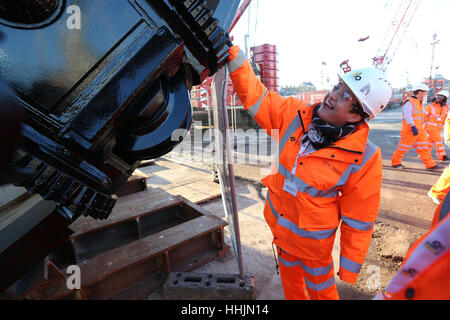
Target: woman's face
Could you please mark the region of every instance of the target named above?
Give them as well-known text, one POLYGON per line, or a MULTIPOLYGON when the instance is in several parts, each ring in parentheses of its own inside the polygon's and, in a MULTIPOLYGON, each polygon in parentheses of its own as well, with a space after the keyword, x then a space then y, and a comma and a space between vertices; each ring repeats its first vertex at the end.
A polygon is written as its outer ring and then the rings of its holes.
POLYGON ((445 101, 445 96, 437 94, 435 98, 436 102, 439 103, 443 103, 444 99, 445 101))
POLYGON ((358 101, 354 96, 349 88, 342 82, 340 82, 332 88, 327 94, 322 102, 321 106, 318 111, 318 116, 324 121, 328 123, 338 127, 346 125, 346 124, 360 121, 362 117, 360 114, 352 112, 354 108, 353 104, 358 101))

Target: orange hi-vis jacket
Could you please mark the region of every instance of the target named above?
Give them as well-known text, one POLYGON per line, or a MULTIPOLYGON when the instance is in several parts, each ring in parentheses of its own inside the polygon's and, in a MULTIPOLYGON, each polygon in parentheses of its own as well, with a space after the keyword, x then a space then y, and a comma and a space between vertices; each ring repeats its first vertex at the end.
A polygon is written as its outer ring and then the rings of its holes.
POLYGON ((445 122, 446 129, 443 130, 445 130, 444 133, 444 139, 445 141, 450 140, 450 114, 448 114, 445 122))
POLYGON ((428 127, 432 127, 436 128, 440 131, 444 125, 448 114, 448 105, 441 106, 439 103, 434 102, 430 104, 429 104, 425 107, 424 118, 424 126, 427 131, 428 131, 428 127))
MULTIPOLYGON (((415 125, 418 130, 422 129, 423 127, 423 123, 425 115, 422 101, 412 96, 403 101, 403 106, 408 100, 412 105, 412 117, 415 125)), ((404 126, 408 125, 403 114, 403 118, 402 125, 404 126)))
POLYGON ((383 293, 378 294, 374 299, 393 300, 450 300, 450 278, 448 274, 450 269, 450 192, 446 197, 437 208, 435 212, 430 230, 416 241, 409 249, 406 255, 399 272, 393 278, 383 293))
POLYGON ((341 221, 341 252, 339 276, 344 281, 355 283, 368 250, 373 230, 373 224, 378 214, 382 179, 381 150, 368 140, 369 126, 364 122, 359 123, 355 132, 332 145, 296 159, 301 146, 301 139, 312 120, 313 106, 292 97, 284 98, 274 92, 269 91, 256 77, 244 53, 235 45, 229 50, 230 56, 228 66, 233 85, 246 110, 252 115, 257 123, 274 139, 278 141, 278 159, 275 172, 261 180, 268 189, 266 203, 265 218, 274 236, 274 244, 291 254, 301 258, 316 260, 327 260, 331 255, 336 231, 341 221))

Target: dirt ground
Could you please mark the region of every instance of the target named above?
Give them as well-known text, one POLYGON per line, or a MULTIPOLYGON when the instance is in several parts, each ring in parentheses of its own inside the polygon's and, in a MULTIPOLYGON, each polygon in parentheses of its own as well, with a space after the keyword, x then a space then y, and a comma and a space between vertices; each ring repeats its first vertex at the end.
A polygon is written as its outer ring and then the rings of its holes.
MULTIPOLYGON (((240 231, 244 272, 255 276, 256 294, 256 300, 279 300, 284 298, 280 277, 277 273, 272 244, 272 236, 270 230, 263 217, 263 212, 266 190, 258 180, 268 172, 264 168, 252 166, 242 166, 236 165, 235 169, 240 231)), ((374 226, 374 231, 371 244, 357 283, 353 285, 346 283, 335 277, 341 300, 363 300, 372 299, 376 294, 384 289, 398 270, 408 248, 425 230, 403 228, 399 226, 377 220, 374 226)), ((239 274, 239 269, 232 248, 230 253, 203 266, 193 271, 201 273, 214 273, 239 274)), ((219 197, 200 205, 209 212, 225 220, 226 219, 221 198, 219 197)), ((340 230, 338 230, 333 252, 333 256, 336 274, 339 264, 339 248, 340 230)), ((225 230, 225 241, 231 248, 228 226, 225 230)), ((148 299, 161 299, 160 292, 154 292, 148 299)), ((207 172, 207 169, 189 165, 192 169, 207 172)))

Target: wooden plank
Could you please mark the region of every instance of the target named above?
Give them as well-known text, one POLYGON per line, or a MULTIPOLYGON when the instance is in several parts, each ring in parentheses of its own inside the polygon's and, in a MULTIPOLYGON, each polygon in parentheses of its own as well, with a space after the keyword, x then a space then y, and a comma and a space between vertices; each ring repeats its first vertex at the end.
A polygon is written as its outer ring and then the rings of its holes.
MULTIPOLYGON (((82 288, 78 294, 85 298, 95 297, 99 299, 108 298, 137 297, 150 292, 162 284, 159 280, 151 284, 139 284, 146 279, 152 279, 153 275, 162 272, 166 274, 172 270, 188 271, 195 267, 200 266, 227 252, 231 249, 223 242, 223 227, 229 224, 218 217, 211 215, 204 209, 192 202, 181 197, 173 197, 177 202, 172 203, 171 207, 183 204, 183 211, 186 216, 196 216, 193 219, 159 232, 123 245, 79 262, 82 276, 82 288), (156 261, 166 261, 161 264, 156 261)), ((45 288, 41 292, 43 299, 59 299, 73 294, 74 290, 68 290, 64 281, 45 288)), ((133 195, 134 201, 141 200, 142 207, 149 204, 142 199, 146 197, 137 197, 133 195)), ((167 204, 167 200, 161 204, 167 204)))
POLYGON ((169 161, 160 160, 153 167, 146 168, 145 172, 151 174, 151 178, 146 182, 150 186, 158 187, 165 190, 172 195, 180 195, 189 200, 196 203, 204 202, 220 196, 221 194, 220 185, 211 181, 211 174, 202 170, 182 165, 169 161))

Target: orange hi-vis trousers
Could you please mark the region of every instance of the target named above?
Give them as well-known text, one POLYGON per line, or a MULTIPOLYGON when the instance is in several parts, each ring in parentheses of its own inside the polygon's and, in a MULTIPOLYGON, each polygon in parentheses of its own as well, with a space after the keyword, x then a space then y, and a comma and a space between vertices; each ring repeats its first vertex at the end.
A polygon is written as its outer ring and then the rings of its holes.
POLYGON ((328 259, 319 261, 300 258, 289 254, 281 248, 277 247, 278 257, 279 262, 281 279, 286 300, 292 300, 324 300, 340 300, 335 282, 334 273, 334 268, 332 256, 328 259))
POLYGON ((430 190, 430 192, 434 197, 438 199, 443 200, 447 194, 450 190, 450 166, 443 171, 443 172, 437 181, 432 187, 430 190))
POLYGON ((427 124, 425 128, 428 135, 428 144, 430 152, 431 153, 434 143, 434 145, 436 149, 436 155, 439 160, 443 160, 443 157, 446 156, 445 147, 442 141, 441 134, 441 127, 434 124, 427 124))
POLYGON ((427 169, 436 165, 436 164, 431 155, 429 147, 427 135, 423 128, 418 128, 418 135, 414 136, 411 129, 411 126, 407 125, 403 125, 401 131, 401 138, 393 155, 390 163, 394 166, 402 163, 402 159, 405 154, 410 151, 411 147, 414 147, 417 153, 427 169))

